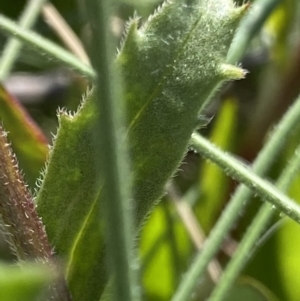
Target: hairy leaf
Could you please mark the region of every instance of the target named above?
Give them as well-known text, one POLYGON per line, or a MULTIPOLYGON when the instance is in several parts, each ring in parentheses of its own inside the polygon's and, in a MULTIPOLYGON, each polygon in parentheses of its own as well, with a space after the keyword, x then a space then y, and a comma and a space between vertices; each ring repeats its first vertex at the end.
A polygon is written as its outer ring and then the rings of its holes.
MULTIPOLYGON (((198 114, 217 86, 224 80, 243 78, 244 71, 236 67, 224 64, 226 55, 238 22, 245 8, 236 8, 231 0, 205 0, 182 0, 180 1, 168 1, 143 25, 138 29, 138 19, 130 21, 121 49, 116 58, 116 66, 120 69, 125 85, 125 105, 127 112, 127 129, 125 139, 129 139, 129 144, 132 166, 134 199, 137 225, 140 225, 153 206, 163 196, 165 183, 175 172, 186 151, 191 134, 199 124, 198 114)), ((105 177, 99 170, 95 170, 94 158, 98 155, 93 151, 93 131, 97 115, 102 113, 95 111, 93 91, 86 97, 79 111, 73 116, 63 113, 59 116, 60 126, 40 190, 37 196, 38 209, 43 218, 48 235, 58 254, 67 261, 66 275, 75 300, 98 300, 105 285, 105 267, 101 220, 99 214, 101 210, 101 182, 105 177)))
POLYGON ((226 79, 239 78, 245 76, 243 70, 223 63, 234 32, 235 27, 244 8, 236 9, 231 1, 168 1, 162 7, 141 29, 137 29, 137 20, 131 21, 126 38, 120 53, 117 57, 117 64, 121 66, 125 81, 128 122, 128 128, 127 133, 130 141, 131 153, 134 175, 134 187, 138 218, 142 220, 155 201, 161 197, 166 182, 176 169, 185 153, 191 133, 199 124, 199 112, 218 84, 226 79))

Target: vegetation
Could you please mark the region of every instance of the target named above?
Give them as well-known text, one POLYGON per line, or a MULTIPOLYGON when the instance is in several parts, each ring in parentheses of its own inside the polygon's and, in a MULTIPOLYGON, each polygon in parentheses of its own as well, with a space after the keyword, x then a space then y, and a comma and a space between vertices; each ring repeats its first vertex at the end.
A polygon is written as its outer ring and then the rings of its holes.
POLYGON ((61 14, 48 1, 30 0, 24 8, 17 24, 11 20, 21 9, 12 10, 9 3, 4 3, 0 22, 2 55, 0 59, 0 115, 4 126, 0 130, 0 212, 3 234, 0 238, 0 300, 17 300, 159 300, 184 301, 188 300, 231 301, 238 300, 293 301, 299 298, 297 273, 299 264, 297 239, 300 221, 299 190, 299 129, 300 103, 299 90, 300 6, 296 0, 257 0, 252 3, 236 4, 231 0, 116 1, 100 0, 86 0, 79 3, 54 3, 61 14))

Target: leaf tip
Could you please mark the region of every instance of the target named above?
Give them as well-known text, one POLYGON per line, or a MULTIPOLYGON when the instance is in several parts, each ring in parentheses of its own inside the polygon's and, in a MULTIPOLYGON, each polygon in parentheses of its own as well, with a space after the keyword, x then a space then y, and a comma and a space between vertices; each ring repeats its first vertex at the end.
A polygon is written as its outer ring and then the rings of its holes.
POLYGON ((125 30, 122 37, 120 45, 120 49, 118 49, 118 55, 120 55, 124 49, 125 48, 129 48, 133 46, 134 45, 135 47, 138 40, 138 27, 140 18, 136 15, 134 15, 133 18, 128 21, 125 26, 125 30), (127 45, 129 44, 130 46, 127 45))
POLYGON ((248 10, 250 6, 250 3, 246 3, 242 5, 234 8, 233 12, 231 14, 231 19, 236 20, 240 20, 245 14, 248 10))
POLYGON ((247 73, 247 71, 246 70, 239 67, 224 63, 220 65, 220 73, 222 77, 226 80, 236 80, 243 79, 247 73))

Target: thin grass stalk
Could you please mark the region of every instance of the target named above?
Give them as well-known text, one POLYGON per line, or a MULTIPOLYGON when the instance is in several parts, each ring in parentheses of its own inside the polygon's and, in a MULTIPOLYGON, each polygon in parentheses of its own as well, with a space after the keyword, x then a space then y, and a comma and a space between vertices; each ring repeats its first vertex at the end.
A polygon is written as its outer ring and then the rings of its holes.
POLYGON ((134 223, 132 209, 131 183, 126 145, 123 133, 125 127, 122 103, 122 92, 120 78, 113 63, 116 51, 116 45, 111 32, 110 21, 113 11, 112 6, 118 4, 110 0, 85 0, 85 6, 92 33, 91 54, 91 61, 97 73, 95 92, 97 103, 97 108, 100 112, 95 133, 95 145, 100 156, 95 159, 95 164, 105 174, 103 192, 101 196, 101 214, 105 224, 105 235, 107 247, 107 255, 110 269, 112 273, 112 286, 114 301, 136 301, 140 299, 137 277, 138 268, 137 257, 134 247, 134 223))
MULTIPOLYGON (((13 37, 10 37, 4 48, 2 55, 0 59, 0 80, 4 80, 9 74, 17 58, 19 53, 22 46, 21 42, 13 37)), ((20 18, 19 22, 19 26, 23 28, 28 29, 32 27, 38 17, 42 7, 47 0, 29 0, 20 18)))
MULTIPOLYGON (((184 279, 180 285, 172 299, 172 301, 185 301, 189 299, 199 279, 203 275, 208 264, 215 255, 219 248, 223 240, 226 236, 238 217, 240 211, 247 203, 253 192, 244 185, 239 185, 239 186, 212 231, 205 243, 202 251, 195 259, 184 279)), ((283 117, 264 147, 253 164, 252 169, 256 174, 262 176, 266 174, 283 148, 293 128, 297 126, 300 116, 300 97, 299 97, 283 117)))
POLYGON ((227 58, 227 63, 235 64, 241 60, 249 45, 252 39, 259 31, 265 22, 277 6, 282 0, 258 0, 253 3, 251 8, 246 16, 242 20, 228 53, 227 58))
POLYGON ((191 141, 194 148, 201 153, 201 155, 215 163, 224 170, 226 174, 245 185, 264 200, 270 203, 283 213, 298 223, 300 223, 300 206, 288 197, 269 182, 263 179, 252 171, 251 169, 230 155, 222 151, 217 147, 201 136, 193 133, 191 141))
MULTIPOLYGON (((245 265, 251 258, 253 254, 252 250, 274 213, 271 205, 267 203, 264 203, 255 217, 252 222, 229 263, 220 280, 213 291, 209 301, 221 301, 225 297, 236 278, 245 265)), ((300 168, 300 146, 298 146, 292 158, 288 163, 278 180, 276 185, 282 192, 286 192, 300 168)))
POLYGON ((80 61, 77 57, 49 40, 34 32, 23 28, 8 18, 0 14, 0 30, 7 34, 12 35, 38 52, 47 54, 50 58, 54 58, 56 60, 86 76, 90 79, 95 79, 95 73, 93 69, 80 61))
POLYGON ((69 25, 55 7, 55 6, 48 2, 48 3, 43 6, 42 13, 47 23, 53 30, 69 50, 75 55, 84 63, 90 67, 90 62, 81 41, 69 25))

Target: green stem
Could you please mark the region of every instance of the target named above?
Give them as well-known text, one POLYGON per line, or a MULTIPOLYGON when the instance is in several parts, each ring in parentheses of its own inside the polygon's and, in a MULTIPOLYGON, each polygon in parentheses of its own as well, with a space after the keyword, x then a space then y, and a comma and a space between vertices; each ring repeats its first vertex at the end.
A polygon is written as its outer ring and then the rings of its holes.
POLYGON ((76 70, 85 76, 91 79, 95 79, 95 73, 92 68, 81 62, 78 58, 54 43, 47 39, 29 30, 24 29, 9 19, 2 15, 0 15, 0 30, 19 39, 23 42, 27 44, 37 51, 45 53, 68 66, 76 70))
POLYGON ((261 198, 270 203, 282 212, 298 223, 300 223, 300 206, 289 198, 274 186, 256 174, 249 168, 236 159, 225 153, 208 141, 208 140, 197 134, 192 134, 191 143, 195 149, 201 153, 201 155, 212 161, 224 170, 226 174, 230 176, 234 179, 242 183, 259 195, 261 198))
MULTIPOLYGON (((3 51, 2 57, 0 59, 0 80, 4 80, 10 72, 17 57, 22 45, 20 41, 12 37, 11 37, 7 43, 3 51)), ((24 12, 23 12, 19 22, 19 26, 25 29, 31 28, 34 24, 36 20, 39 15, 41 9, 46 0, 30 0, 26 6, 24 12)))
MULTIPOLYGON (((197 283, 199 278, 205 271, 206 267, 211 259, 213 258, 222 242, 236 220, 240 211, 246 204, 248 200, 252 195, 252 191, 243 185, 240 185, 221 216, 205 243, 202 251, 196 258, 190 269, 187 273, 185 280, 181 284, 173 298, 172 301, 184 301, 189 299, 197 283)), ((292 107, 288 111, 284 116, 276 128, 273 134, 258 156, 252 166, 254 172, 259 175, 265 175, 282 149, 283 149, 291 131, 299 123, 300 109, 300 96, 292 107)))
POLYGON ((85 0, 85 5, 92 32, 91 55, 92 64, 97 72, 98 80, 101 84, 96 86, 95 93, 97 100, 97 108, 100 112, 95 133, 95 146, 100 157, 94 159, 97 166, 105 176, 104 181, 103 193, 101 197, 101 214, 104 220, 108 260, 113 277, 113 293, 115 301, 138 301, 140 297, 137 281, 137 255, 134 248, 134 224, 132 208, 131 183, 127 152, 127 145, 124 138, 124 123, 122 93, 121 85, 117 71, 113 63, 116 51, 116 47, 111 33, 110 18, 112 14, 111 7, 115 4, 110 0, 85 0))
POLYGON ((256 0, 253 4, 249 12, 246 16, 242 21, 236 34, 227 56, 227 63, 236 64, 241 59, 249 45, 253 37, 255 36, 272 12, 280 2, 282 0, 256 0))
MULTIPOLYGON (((255 218, 253 220, 237 249, 234 255, 230 261, 220 280, 216 286, 209 300, 210 301, 221 301, 225 297, 236 278, 242 269, 244 267, 251 257, 249 254, 254 255, 251 250, 258 240, 261 234, 267 225, 274 212, 271 205, 265 202, 261 207, 255 218)), ((277 186, 281 191, 285 192, 300 169, 300 147, 299 145, 292 159, 291 159, 283 172, 277 182, 277 186)))

